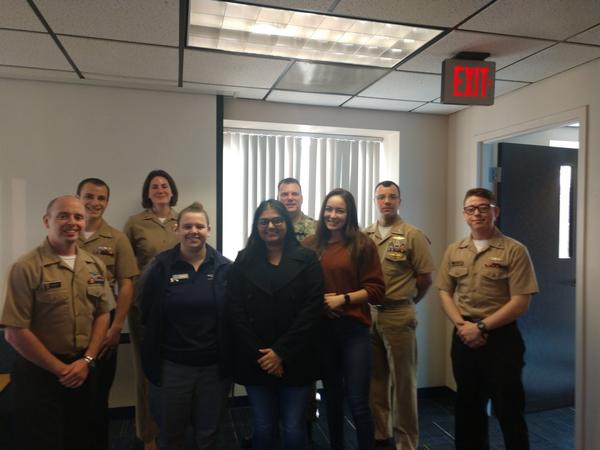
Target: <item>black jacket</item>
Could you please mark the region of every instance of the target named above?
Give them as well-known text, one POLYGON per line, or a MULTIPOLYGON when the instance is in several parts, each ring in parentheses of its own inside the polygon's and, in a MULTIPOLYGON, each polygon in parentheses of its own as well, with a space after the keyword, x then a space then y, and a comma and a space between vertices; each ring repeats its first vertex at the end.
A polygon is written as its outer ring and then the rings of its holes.
MULTIPOLYGON (((160 378, 162 357, 160 352, 163 335, 163 312, 165 293, 169 278, 168 272, 170 267, 180 259, 180 244, 157 255, 144 272, 140 280, 141 292, 138 298, 144 329, 141 350, 142 368, 149 381, 156 385, 160 385, 160 378)), ((218 345, 220 376, 224 378, 231 375, 230 345, 228 335, 228 330, 224 320, 225 302, 225 295, 227 280, 227 272, 231 266, 231 262, 207 244, 207 252, 215 258, 215 266, 214 277, 212 286, 217 304, 218 334, 217 339, 218 345)))
POLYGON ((274 278, 265 256, 248 261, 243 258, 244 251, 240 252, 229 273, 227 292, 227 312, 231 327, 233 347, 233 371, 235 382, 246 385, 262 385, 276 383, 287 385, 307 385, 317 378, 316 333, 322 315, 324 287, 322 270, 316 254, 312 251, 299 245, 289 245, 284 252, 274 278), (271 348, 283 360, 284 376, 280 378, 270 375, 261 369, 257 361, 261 356, 259 348, 271 348))

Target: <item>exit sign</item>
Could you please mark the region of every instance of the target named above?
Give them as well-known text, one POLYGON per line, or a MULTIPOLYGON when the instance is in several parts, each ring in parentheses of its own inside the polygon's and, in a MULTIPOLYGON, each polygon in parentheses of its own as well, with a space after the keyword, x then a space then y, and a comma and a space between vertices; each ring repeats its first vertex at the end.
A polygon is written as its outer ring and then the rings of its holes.
POLYGON ((494 101, 495 83, 495 63, 481 60, 455 59, 447 59, 443 61, 442 74, 442 88, 441 103, 467 105, 493 105, 494 101))

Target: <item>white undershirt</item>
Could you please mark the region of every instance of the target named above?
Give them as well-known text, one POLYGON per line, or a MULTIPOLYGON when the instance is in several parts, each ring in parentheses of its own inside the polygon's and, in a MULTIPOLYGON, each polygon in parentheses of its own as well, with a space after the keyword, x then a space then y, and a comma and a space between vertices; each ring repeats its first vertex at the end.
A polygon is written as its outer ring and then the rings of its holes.
POLYGON ((76 259, 76 255, 68 256, 59 255, 63 262, 72 270, 74 270, 75 261, 76 259))
POLYGON ((380 224, 378 224, 378 229, 379 233, 383 239, 387 238, 391 232, 392 226, 383 226, 380 224))
POLYGON ((90 238, 95 232, 96 231, 83 231, 83 236, 84 236, 86 240, 90 238))
POLYGON ((489 244, 489 240, 485 239, 487 240, 473 240, 473 242, 478 252, 479 253, 483 251, 488 248, 489 244))
POLYGON ((167 219, 166 217, 157 217, 160 222, 164 224, 167 219))

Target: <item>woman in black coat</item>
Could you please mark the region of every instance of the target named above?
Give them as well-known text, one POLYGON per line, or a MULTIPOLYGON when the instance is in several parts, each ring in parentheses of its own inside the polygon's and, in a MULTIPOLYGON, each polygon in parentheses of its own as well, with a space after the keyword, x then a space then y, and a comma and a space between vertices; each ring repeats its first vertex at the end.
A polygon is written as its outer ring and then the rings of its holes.
POLYGON ((296 239, 292 222, 284 205, 277 200, 266 200, 261 203, 255 212, 252 229, 246 248, 240 252, 229 273, 227 291, 227 310, 232 326, 234 380, 246 387, 252 410, 254 431, 252 442, 255 450, 269 450, 274 448, 273 440, 280 420, 283 428, 283 445, 286 450, 305 449, 305 415, 311 386, 317 375, 314 339, 323 308, 323 279, 320 264, 314 252, 301 246, 296 239))

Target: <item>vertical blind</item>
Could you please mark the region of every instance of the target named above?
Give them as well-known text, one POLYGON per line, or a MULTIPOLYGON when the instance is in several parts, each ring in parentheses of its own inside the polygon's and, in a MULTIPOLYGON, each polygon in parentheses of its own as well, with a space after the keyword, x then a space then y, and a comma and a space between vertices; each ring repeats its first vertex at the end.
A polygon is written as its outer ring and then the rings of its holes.
POLYGON ((366 137, 300 134, 232 129, 224 129, 223 222, 223 253, 232 259, 244 245, 251 230, 253 214, 261 200, 277 197, 277 182, 283 178, 294 177, 300 181, 304 200, 302 210, 306 214, 317 219, 323 198, 330 190, 339 187, 349 190, 354 195, 357 205, 359 225, 366 226, 374 220, 372 193, 374 185, 379 180, 381 139, 366 137))

